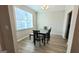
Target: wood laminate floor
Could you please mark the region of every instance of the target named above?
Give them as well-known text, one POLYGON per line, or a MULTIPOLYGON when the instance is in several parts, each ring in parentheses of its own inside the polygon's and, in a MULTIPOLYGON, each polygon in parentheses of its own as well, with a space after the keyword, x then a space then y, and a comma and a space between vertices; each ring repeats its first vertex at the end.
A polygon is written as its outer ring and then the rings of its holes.
POLYGON ((55 35, 51 36, 51 38, 48 45, 47 43, 45 46, 41 44, 41 46, 39 46, 38 42, 36 46, 34 46, 33 41, 33 39, 29 40, 29 38, 26 38, 19 42, 18 43, 18 53, 65 53, 66 51, 66 45, 67 47, 66 43, 67 43, 66 39, 64 39, 60 36, 59 35, 55 35))

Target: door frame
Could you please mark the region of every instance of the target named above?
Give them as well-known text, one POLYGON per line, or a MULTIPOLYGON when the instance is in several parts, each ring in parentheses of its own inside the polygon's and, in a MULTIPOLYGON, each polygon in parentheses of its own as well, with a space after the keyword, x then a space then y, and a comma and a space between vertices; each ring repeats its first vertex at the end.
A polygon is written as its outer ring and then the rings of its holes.
POLYGON ((17 45, 16 32, 16 26, 15 21, 16 17, 15 19, 14 7, 13 5, 8 5, 9 14, 10 18, 11 29, 12 29, 13 40, 15 52, 15 53, 19 52, 17 50, 17 45))
POLYGON ((78 11, 76 21, 74 32, 72 45, 71 49, 71 53, 79 53, 79 46, 78 48, 79 45, 79 41, 78 43, 79 38, 78 40, 79 36, 79 26, 78 28, 79 24, 79 8, 78 6, 78 11))

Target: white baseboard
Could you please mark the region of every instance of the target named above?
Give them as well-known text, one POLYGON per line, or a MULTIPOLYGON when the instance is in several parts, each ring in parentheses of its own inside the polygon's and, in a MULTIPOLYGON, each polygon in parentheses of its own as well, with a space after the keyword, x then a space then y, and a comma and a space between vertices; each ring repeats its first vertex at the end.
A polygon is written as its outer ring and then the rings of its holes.
POLYGON ((28 37, 29 37, 29 35, 24 37, 23 37, 17 40, 17 42, 18 42, 28 37))

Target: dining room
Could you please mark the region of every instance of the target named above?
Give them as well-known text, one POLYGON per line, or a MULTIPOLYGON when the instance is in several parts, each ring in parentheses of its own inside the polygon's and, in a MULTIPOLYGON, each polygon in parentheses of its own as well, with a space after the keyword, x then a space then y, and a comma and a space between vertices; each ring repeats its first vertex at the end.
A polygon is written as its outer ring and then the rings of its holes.
POLYGON ((12 7, 14 8, 14 10, 15 20, 16 18, 15 22, 16 26, 16 31, 17 45, 17 49, 19 53, 65 53, 67 48, 67 40, 63 38, 63 27, 65 12, 65 7, 64 5, 60 6, 62 5, 58 6, 60 5, 56 6, 52 5, 44 5, 46 6, 40 5, 20 5, 22 6, 17 5, 12 7))

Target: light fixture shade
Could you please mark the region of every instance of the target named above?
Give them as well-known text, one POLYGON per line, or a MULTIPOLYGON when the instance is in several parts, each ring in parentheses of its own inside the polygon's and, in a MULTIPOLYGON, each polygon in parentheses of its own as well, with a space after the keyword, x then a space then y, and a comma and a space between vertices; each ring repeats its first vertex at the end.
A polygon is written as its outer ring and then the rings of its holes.
POLYGON ((48 9, 48 5, 44 5, 40 7, 44 10, 47 10, 48 9))

